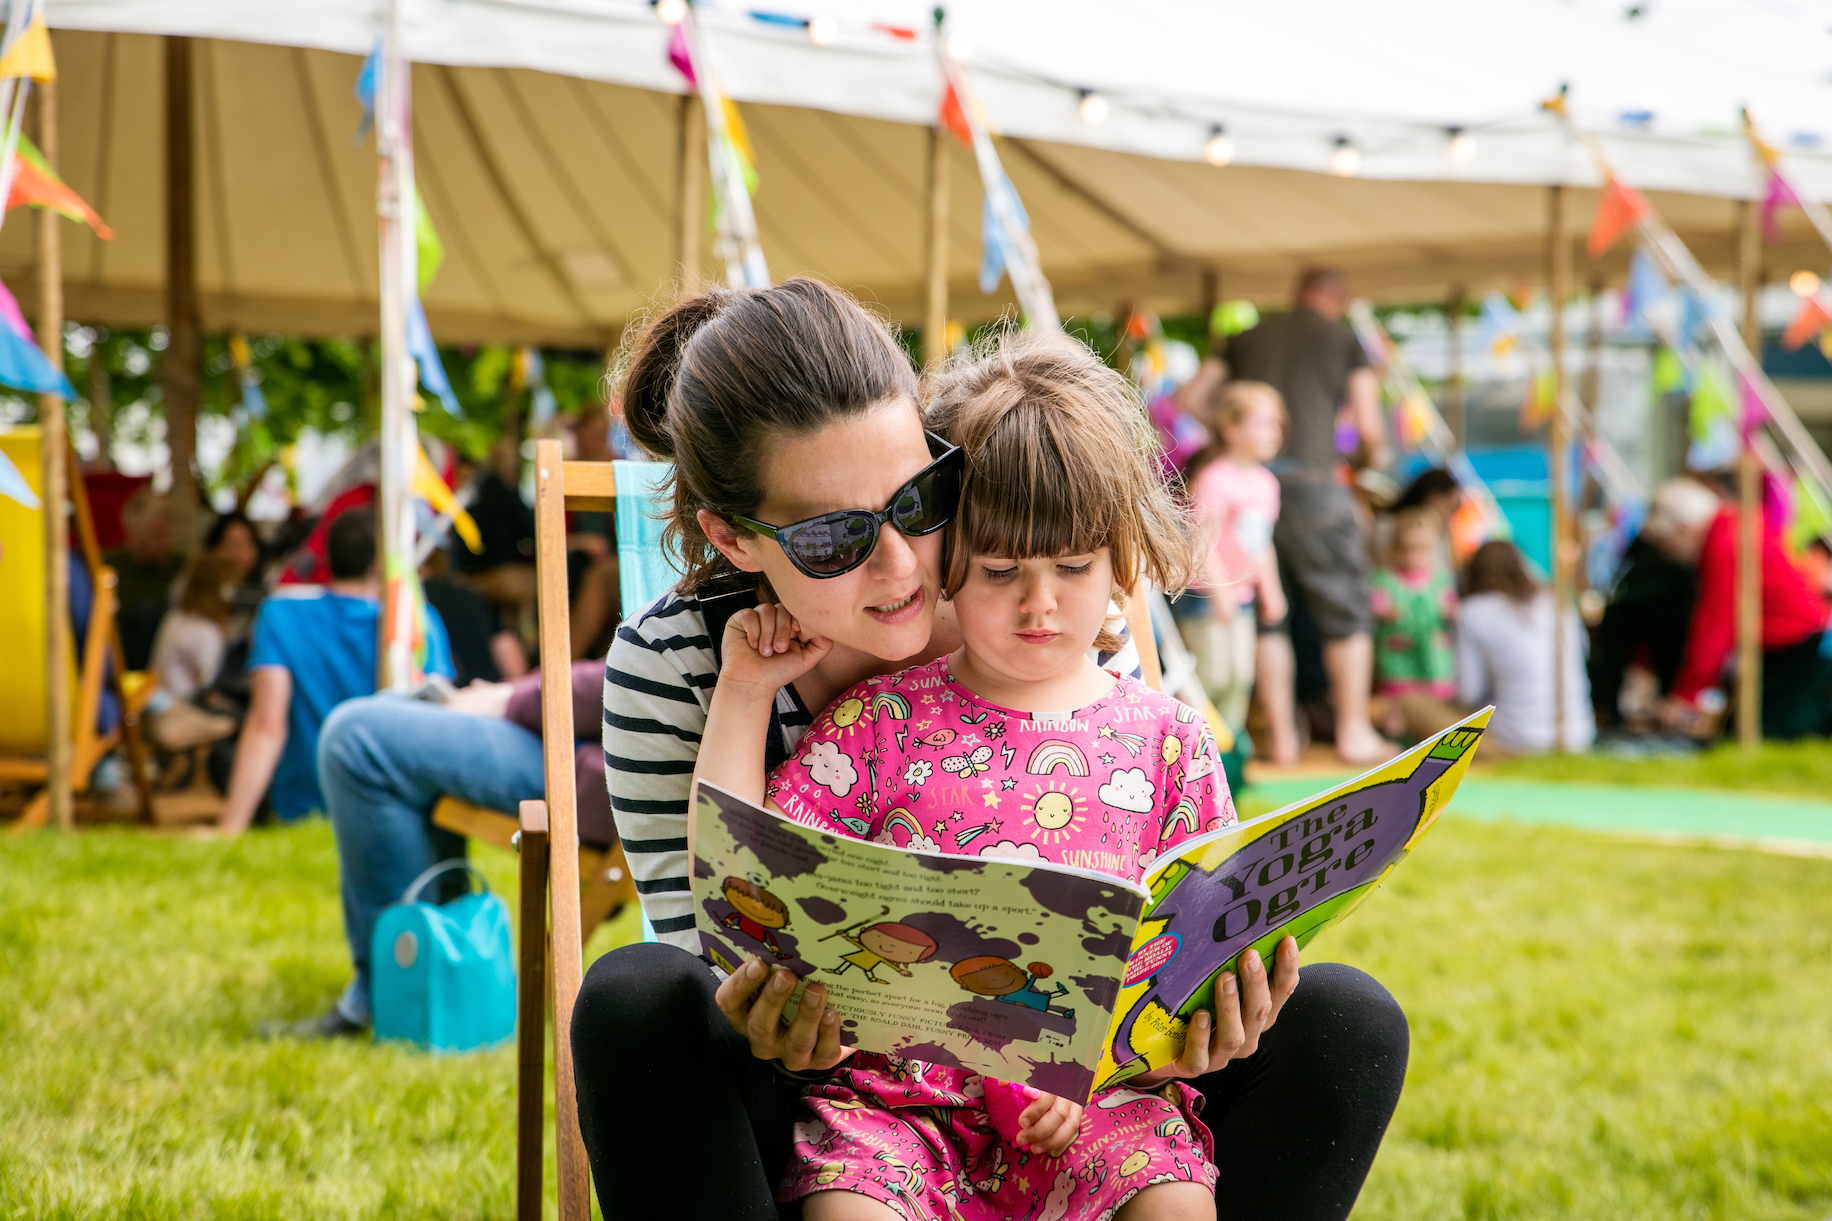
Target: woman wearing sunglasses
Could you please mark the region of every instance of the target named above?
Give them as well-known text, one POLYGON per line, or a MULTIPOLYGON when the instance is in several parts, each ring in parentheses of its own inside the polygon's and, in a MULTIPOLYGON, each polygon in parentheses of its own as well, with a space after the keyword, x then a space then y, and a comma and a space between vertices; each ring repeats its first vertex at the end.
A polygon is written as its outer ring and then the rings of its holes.
MULTIPOLYGON (((620 836, 660 943, 625 946, 594 962, 576 1003, 572 1034, 581 1128, 606 1218, 775 1219, 774 1191, 792 1144, 799 1091, 842 1059, 841 1022, 814 984, 792 1025, 780 1020, 790 977, 754 962, 720 983, 697 956, 685 836, 690 786, 702 738, 726 620, 763 599, 784 605, 806 639, 826 637, 832 649, 792 686, 756 695, 771 704, 765 766, 775 768, 826 704, 858 681, 936 658, 961 644, 949 607, 940 602, 942 533, 958 505, 963 471, 959 451, 924 429, 914 371, 889 331, 842 292, 800 278, 766 290, 721 291, 690 298, 655 318, 637 343, 624 383, 624 415, 639 444, 676 465, 668 532, 687 573, 672 591, 622 626, 607 660, 604 723, 607 781, 620 836)), ((1218 1136, 1219 1216, 1346 1217, 1397 1099, 1408 1046, 1403 1014, 1377 982, 1345 967, 1320 972, 1296 992, 1296 961, 1242 974, 1237 1016, 1243 1034, 1228 1089, 1211 1093, 1205 1119, 1218 1136)), ((1130 646, 1099 664, 1132 672, 1137 662, 1130 646)))

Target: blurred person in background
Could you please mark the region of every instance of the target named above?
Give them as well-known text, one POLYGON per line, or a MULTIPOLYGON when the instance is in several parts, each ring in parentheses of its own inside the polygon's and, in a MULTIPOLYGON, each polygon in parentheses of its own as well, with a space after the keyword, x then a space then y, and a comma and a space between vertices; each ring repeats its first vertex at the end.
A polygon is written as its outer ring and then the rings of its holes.
MULTIPOLYGON (((325 807, 315 762, 322 723, 340 702, 376 691, 380 578, 376 566, 376 519, 368 508, 346 511, 330 524, 325 542, 330 584, 297 595, 269 597, 257 615, 250 658, 252 699, 237 747, 219 829, 232 836, 247 830, 266 796, 277 819, 291 822, 325 807)), ((436 609, 427 608, 425 673, 453 677, 449 645, 436 609)))
MULTIPOLYGON (((1552 750, 1555 741, 1554 610, 1553 595, 1535 582, 1519 549, 1510 542, 1496 540, 1479 547, 1468 564, 1458 618, 1457 653, 1459 714, 1492 702, 1496 707, 1483 742, 1508 754, 1540 754, 1552 750)), ((1569 751, 1586 751, 1597 734, 1584 667, 1584 633, 1576 611, 1568 609, 1560 618, 1559 629, 1565 636, 1563 747, 1569 751)))
POLYGON ((1199 533, 1208 546, 1197 585, 1172 604, 1180 632, 1197 663, 1199 676, 1210 699, 1239 740, 1244 733, 1251 693, 1257 681, 1271 730, 1271 761, 1285 766, 1296 762, 1299 750, 1294 719, 1292 649, 1284 628, 1288 610, 1271 538, 1279 513, 1279 483, 1264 464, 1276 456, 1283 442, 1286 412, 1277 390, 1264 383, 1237 380, 1214 386, 1202 414, 1217 439, 1189 461, 1185 474, 1199 533))
POLYGON ((177 544, 165 499, 153 496, 150 487, 139 490, 122 509, 124 544, 104 551, 103 560, 116 574, 117 617, 126 670, 144 670, 148 667, 159 626, 170 607, 175 583, 186 568, 188 555, 177 544))
POLYGON ((505 437, 493 445, 471 480, 473 495, 467 509, 477 525, 484 546, 480 554, 456 543, 451 550, 452 566, 470 586, 489 599, 498 612, 502 627, 519 633, 524 624, 531 624, 536 597, 534 512, 523 499, 520 490, 520 453, 514 441, 505 437))
MULTIPOLYGON (((1731 680, 1725 675, 1736 654, 1737 558, 1740 512, 1698 481, 1681 477, 1657 488, 1643 532, 1668 560, 1697 569, 1697 598, 1692 610, 1680 669, 1659 714, 1664 727, 1697 736, 1711 736, 1731 680)), ((1829 614, 1826 600, 1784 552, 1779 529, 1764 515, 1761 531, 1761 714, 1763 736, 1784 740, 1832 733, 1832 663, 1825 640, 1829 614)))
POLYGON ((1460 715, 1449 703, 1456 695, 1456 665, 1451 634, 1457 608, 1455 582, 1444 552, 1444 530, 1437 512, 1421 505, 1394 514, 1386 561, 1370 579, 1370 599, 1374 617, 1375 689, 1383 708, 1383 729, 1413 743, 1455 722, 1460 715))
MULTIPOLYGON (((608 651, 608 634, 616 626, 621 605, 615 513, 608 511, 577 511, 568 514, 568 575, 572 602, 570 626, 573 658, 581 658, 608 651)), ((573 452, 577 460, 600 463, 613 461, 621 456, 612 446, 612 412, 606 404, 598 404, 581 410, 572 422, 573 452)))
POLYGON ((227 737, 235 731, 235 718, 204 711, 199 705, 217 679, 225 657, 226 631, 232 612, 231 599, 238 574, 233 558, 206 553, 193 563, 183 579, 178 604, 165 615, 155 639, 150 666, 157 675, 160 690, 149 707, 149 732, 155 744, 167 750, 179 750, 227 737))
POLYGON ((1302 601, 1319 637, 1333 713, 1336 751, 1345 761, 1360 764, 1390 757, 1392 747, 1375 732, 1368 715, 1373 666, 1372 619, 1367 590, 1367 543, 1356 504, 1340 472, 1345 460, 1336 437, 1338 416, 1348 417, 1366 464, 1379 469, 1390 459, 1379 403, 1378 382, 1355 335, 1342 324, 1349 298, 1339 272, 1312 268, 1299 279, 1294 308, 1229 339, 1220 354, 1230 377, 1269 383, 1283 396, 1289 421, 1282 450, 1270 467, 1280 483, 1281 509, 1273 540, 1289 592, 1302 601))

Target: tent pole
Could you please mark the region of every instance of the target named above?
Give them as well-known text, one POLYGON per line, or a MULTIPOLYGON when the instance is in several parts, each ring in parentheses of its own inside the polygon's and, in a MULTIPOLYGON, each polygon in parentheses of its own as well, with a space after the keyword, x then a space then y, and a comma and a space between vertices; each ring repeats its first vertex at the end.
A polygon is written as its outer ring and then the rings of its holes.
POLYGON ((389 0, 376 110, 378 160, 377 191, 380 261, 381 394, 378 547, 384 585, 383 610, 378 622, 378 690, 405 690, 413 683, 412 612, 413 517, 410 490, 418 442, 412 407, 418 378, 407 341, 408 294, 414 292, 413 181, 410 116, 410 65, 401 57, 397 0, 389 0))
POLYGON ((1565 187, 1556 184, 1548 187, 1548 218, 1547 251, 1551 313, 1550 350, 1553 378, 1553 409, 1550 414, 1549 464, 1552 517, 1551 576, 1554 605, 1553 625, 1554 703, 1554 751, 1564 753, 1566 738, 1567 644, 1562 623, 1569 601, 1567 462, 1568 436, 1563 404, 1565 389, 1565 338, 1564 309, 1571 273, 1571 252, 1566 227, 1565 187))
MULTIPOLYGON (((1744 442, 1739 455, 1739 538, 1737 556, 1737 715, 1739 743, 1744 752, 1757 750, 1761 742, 1762 656, 1761 625, 1761 553, 1762 533, 1761 468, 1754 444, 1757 429, 1744 419, 1744 442)), ((1759 365, 1761 357, 1760 333, 1756 313, 1756 297, 1761 279, 1761 238, 1757 208, 1747 199, 1737 204, 1739 227, 1738 266, 1743 308, 1742 338, 1759 365)))
MULTIPOLYGON (((68 498, 67 432, 64 400, 57 394, 41 394, 39 401, 43 466, 42 485, 46 539, 47 712, 50 812, 59 829, 74 830, 71 723, 71 633, 68 615, 68 523, 63 509, 68 498)), ((38 210, 38 272, 39 286, 38 333, 43 351, 53 366, 63 369, 63 302, 59 214, 47 208, 38 210)), ((54 169, 58 160, 56 81, 43 81, 38 86, 39 150, 54 169)))
POLYGON ((1466 305, 1466 289, 1461 283, 1452 287, 1446 306, 1447 334, 1447 373, 1443 391, 1444 417, 1459 449, 1466 444, 1465 404, 1464 396, 1463 316, 1466 305))
POLYGON ((929 133, 929 177, 927 255, 927 296, 923 333, 924 367, 931 372, 938 370, 947 355, 946 336, 946 318, 949 299, 949 251, 950 193, 948 135, 941 126, 932 126, 929 133))
POLYGON ((189 552, 196 546, 199 491, 194 470, 197 408, 201 387, 201 324, 196 282, 195 195, 193 137, 192 39, 169 35, 164 38, 165 93, 164 98, 166 191, 166 272, 165 321, 168 332, 167 346, 159 366, 172 474, 169 514, 180 549, 189 552))
POLYGON ((1220 270, 1212 266, 1203 269, 1200 274, 1199 284, 1201 317, 1204 330, 1205 342, 1200 356, 1207 358, 1213 350, 1217 337, 1214 326, 1214 315, 1220 303, 1220 270))
POLYGON ((679 194, 680 204, 677 258, 684 286, 699 281, 702 256, 701 243, 706 211, 706 180, 708 172, 705 120, 700 98, 690 93, 681 97, 679 103, 679 194))

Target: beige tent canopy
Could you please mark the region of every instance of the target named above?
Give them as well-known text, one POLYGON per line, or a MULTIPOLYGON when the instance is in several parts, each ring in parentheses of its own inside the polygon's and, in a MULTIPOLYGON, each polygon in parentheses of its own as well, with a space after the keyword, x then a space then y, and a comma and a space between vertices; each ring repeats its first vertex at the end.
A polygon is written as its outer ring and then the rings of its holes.
MULTIPOLYGON (((1001 137, 1002 156, 1030 214, 1045 268, 1065 313, 1108 311, 1123 302, 1167 311, 1193 308, 1208 295, 1280 299, 1299 265, 1323 259, 1347 268, 1357 291, 1389 300, 1426 300, 1543 280, 1546 193, 1538 184, 1345 178, 1300 169, 1204 163, 1030 137, 1001 137)), ((438 339, 602 346, 678 274, 683 101, 678 95, 525 69, 418 63, 413 71, 417 176, 448 256, 425 301, 438 339)), ((355 145, 357 56, 301 47, 202 38, 193 43, 198 279, 206 328, 372 334, 378 317, 374 145, 355 145)), ((773 276, 812 273, 875 301, 912 326, 923 316, 929 131, 916 125, 805 107, 744 103, 762 182, 755 205, 773 276)), ((112 243, 66 226, 65 283, 70 318, 113 325, 150 325, 164 314, 163 50, 159 36, 58 29, 61 173, 118 231, 112 243)), ((988 318, 1011 304, 978 291, 980 186, 968 151, 951 149, 951 316, 988 318)), ((1711 270, 1727 271, 1735 258, 1734 204, 1726 199, 1658 191, 1652 198, 1711 270)), ((0 273, 30 310, 35 276, 31 226, 13 223, 0 232, 0 273)), ((1770 260, 1781 272, 1825 261, 1797 214, 1770 260)), ((1595 191, 1573 191, 1572 224, 1581 241, 1595 191)))

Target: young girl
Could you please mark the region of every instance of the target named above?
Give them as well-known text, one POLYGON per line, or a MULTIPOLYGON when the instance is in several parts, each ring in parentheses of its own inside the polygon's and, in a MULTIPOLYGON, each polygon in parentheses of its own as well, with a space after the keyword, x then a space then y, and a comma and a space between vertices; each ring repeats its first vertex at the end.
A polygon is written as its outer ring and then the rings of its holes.
POLYGON ((1217 441, 1194 460, 1186 473, 1197 521, 1207 549, 1196 600, 1186 594, 1177 604, 1180 632, 1195 657, 1205 689, 1228 725, 1239 735, 1245 727, 1258 654, 1268 662, 1262 677, 1262 698, 1271 728, 1271 755, 1276 763, 1295 763, 1298 749, 1293 709, 1292 670, 1290 646, 1281 629, 1288 610, 1271 541, 1279 507, 1279 483, 1264 464, 1276 456, 1284 440, 1285 408, 1278 390, 1263 382, 1229 381, 1213 395, 1210 424, 1217 441))
POLYGON ((1456 662, 1450 627, 1456 613, 1455 581, 1444 565, 1440 519, 1431 507, 1408 508, 1395 515, 1387 565, 1376 570, 1370 579, 1371 604, 1375 617, 1374 644, 1377 693, 1387 705, 1386 730, 1414 741, 1450 723, 1447 703, 1456 695, 1456 662))
MULTIPOLYGON (((945 587, 964 645, 932 663, 858 684, 817 719, 795 754, 767 779, 771 804, 795 819, 849 836, 841 816, 868 823, 866 838, 919 846, 954 854, 1007 856, 1091 866, 1132 880, 1178 842, 1235 821, 1213 738, 1187 707, 1090 661, 1089 650, 1108 642, 1108 602, 1143 575, 1173 590, 1188 578, 1192 547, 1153 464, 1153 445, 1132 387, 1080 345, 1058 336, 1023 335, 944 375, 928 423, 965 454, 966 480, 944 563, 945 587), (908 701, 908 718, 859 714, 885 693, 908 701)), ((1215 1024, 1206 1012, 1195 1019, 1184 1061, 1099 1095, 1088 1109, 1027 1087, 1023 1112, 1003 1131, 990 1116, 986 1095, 1010 1089, 957 1067, 855 1053, 823 1083, 809 1086, 779 1200, 804 1200, 809 1221, 1039 1216, 1130 1221, 1214 1216, 1212 1138, 1197 1116, 1201 1096, 1176 1078, 1201 1074, 1215 1024)), ((736 743, 760 739, 770 694, 821 658, 829 642, 799 639, 800 629, 778 606, 734 615, 724 637, 724 662, 706 723, 705 740, 736 743)), ((998 962, 947 963, 999 995, 1028 988, 1059 1013, 1098 1002, 1061 982, 1035 987, 1048 968, 983 982, 975 975, 998 962)), ((767 786, 755 762, 724 750, 700 753, 695 776, 760 800, 767 786)))

